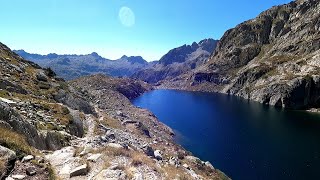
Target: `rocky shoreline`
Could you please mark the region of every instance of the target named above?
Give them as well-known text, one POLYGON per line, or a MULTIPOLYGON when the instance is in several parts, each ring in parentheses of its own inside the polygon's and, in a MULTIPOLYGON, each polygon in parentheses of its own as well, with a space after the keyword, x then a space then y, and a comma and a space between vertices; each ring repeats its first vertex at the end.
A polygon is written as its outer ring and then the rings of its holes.
POLYGON ((223 93, 238 96, 265 104, 284 108, 301 110, 316 109, 320 108, 320 95, 319 91, 320 87, 320 29, 319 13, 320 3, 316 0, 297 0, 283 5, 275 6, 259 14, 256 18, 248 20, 225 32, 212 55, 204 65, 170 80, 158 82, 158 88, 169 88, 194 91, 215 92, 223 93))

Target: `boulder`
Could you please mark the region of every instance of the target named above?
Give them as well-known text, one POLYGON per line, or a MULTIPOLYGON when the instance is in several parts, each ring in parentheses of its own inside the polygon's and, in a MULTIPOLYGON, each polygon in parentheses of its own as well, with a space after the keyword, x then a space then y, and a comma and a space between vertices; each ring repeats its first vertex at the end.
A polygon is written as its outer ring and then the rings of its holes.
POLYGON ((5 160, 7 161, 11 161, 16 159, 16 153, 13 151, 5 147, 1 146, 0 147, 0 157, 5 160))
POLYGON ((10 176, 14 179, 18 180, 22 180, 26 178, 26 176, 24 175, 18 174, 16 175, 15 175, 10 176))
POLYGON ((108 143, 107 146, 110 147, 118 149, 125 148, 121 145, 116 143, 108 143))
POLYGON ((29 162, 29 161, 34 159, 34 156, 32 155, 28 155, 24 157, 23 156, 22 162, 29 162))
POLYGON ((152 149, 153 148, 147 145, 144 145, 143 148, 143 152, 148 156, 154 157, 154 150, 152 149))
POLYGON ((4 162, 3 166, 8 167, 4 169, 0 169, 0 179, 2 179, 4 175, 5 176, 14 166, 14 165, 16 158, 16 153, 13 151, 5 147, 1 146, 0 147, 0 161, 4 162))
POLYGON ((68 93, 64 90, 59 90, 57 94, 54 97, 54 99, 58 102, 62 103, 70 107, 70 108, 84 112, 86 114, 92 114, 94 113, 94 109, 87 101, 82 98, 78 96, 77 97, 70 93, 68 93))
POLYGON ((72 170, 71 170, 70 174, 70 178, 73 177, 77 176, 86 175, 88 173, 89 169, 87 164, 82 164, 84 165, 79 166, 72 170))
POLYGON ((109 130, 106 134, 106 137, 109 139, 114 140, 116 138, 114 133, 110 131, 109 130))
POLYGON ((208 161, 207 162, 206 160, 205 165, 213 170, 215 169, 212 164, 208 161))
POLYGON ((28 167, 26 170, 26 174, 29 176, 33 176, 36 175, 37 171, 36 173, 36 168, 32 167, 28 167))
POLYGON ((0 121, 6 122, 8 124, 12 127, 12 130, 17 132, 25 136, 29 144, 39 149, 47 149, 45 141, 43 137, 44 136, 39 135, 38 131, 37 130, 34 126, 23 119, 22 118, 15 110, 10 107, 7 103, 0 101, 0 121))
POLYGON ((162 158, 163 160, 162 155, 160 150, 155 150, 154 153, 154 157, 158 160, 162 160, 162 158))
POLYGON ((68 129, 70 134, 78 137, 83 137, 85 132, 84 133, 84 128, 83 121, 81 120, 79 111, 70 110, 70 113, 72 117, 72 121, 68 124, 67 129, 68 129))
POLYGON ((42 71, 38 71, 36 75, 37 80, 40 81, 47 82, 48 80, 48 78, 46 74, 42 71))
POLYGON ((87 158, 87 160, 92 162, 96 162, 101 158, 102 154, 94 154, 90 156, 87 158))
POLYGON ((19 85, 17 83, 6 80, 0 79, 0 89, 4 89, 10 92, 14 92, 22 94, 26 94, 28 93, 27 90, 26 90, 19 85))

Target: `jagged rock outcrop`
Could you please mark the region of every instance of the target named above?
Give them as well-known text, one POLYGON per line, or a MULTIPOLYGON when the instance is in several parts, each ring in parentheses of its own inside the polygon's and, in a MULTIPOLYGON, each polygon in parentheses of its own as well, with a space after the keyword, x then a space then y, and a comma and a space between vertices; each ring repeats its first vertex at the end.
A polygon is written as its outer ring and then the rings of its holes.
POLYGON ((262 13, 257 17, 242 23, 226 32, 219 42, 214 52, 207 63, 202 67, 162 84, 162 87, 204 91, 212 91, 225 93, 239 96, 266 104, 295 109, 319 108, 319 89, 320 61, 320 20, 319 1, 315 0, 306 0, 304 1, 296 1, 280 6, 275 6, 268 10, 262 13))
POLYGON ((191 45, 184 45, 180 47, 171 50, 166 54, 155 64, 152 67, 143 69, 143 70, 137 72, 130 77, 142 80, 149 83, 156 83, 160 81, 165 80, 171 79, 180 75, 184 73, 192 70, 200 66, 205 63, 208 58, 214 50, 216 46, 218 41, 211 39, 206 39, 197 43, 195 42, 191 45))
MULTIPOLYGON (((76 94, 68 92, 62 89, 61 89, 55 94, 54 95, 54 99, 58 102, 62 103, 73 109, 81 111, 87 114, 91 114, 94 113, 94 110, 92 106, 82 98, 80 97, 81 93, 78 93, 76 94)), ((76 91, 72 90, 70 91, 74 92, 76 91)))

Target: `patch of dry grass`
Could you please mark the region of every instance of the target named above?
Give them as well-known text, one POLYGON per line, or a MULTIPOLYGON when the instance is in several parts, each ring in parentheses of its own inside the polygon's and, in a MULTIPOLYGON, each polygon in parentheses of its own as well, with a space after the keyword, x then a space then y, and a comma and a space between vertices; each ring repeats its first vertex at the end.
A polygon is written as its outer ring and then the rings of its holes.
POLYGON ((62 180, 57 176, 55 171, 51 165, 49 165, 45 168, 47 168, 49 173, 49 178, 47 179, 52 180, 62 180))
POLYGON ((53 117, 55 118, 57 122, 61 123, 63 125, 67 125, 71 123, 73 119, 68 108, 59 104, 53 103, 41 103, 42 106, 44 110, 49 111, 51 111, 53 113, 53 117))
POLYGON ((134 174, 132 170, 131 169, 131 168, 126 167, 124 171, 125 171, 126 177, 128 179, 134 179, 134 174))
POLYGON ((0 160, 0 178, 2 174, 6 173, 7 169, 7 165, 3 159, 1 157, 0 160))
POLYGON ((144 164, 148 161, 149 161, 148 157, 146 157, 142 154, 138 153, 134 152, 136 153, 133 153, 131 164, 136 167, 139 166, 143 165, 144 164))
POLYGON ((132 158, 131 164, 136 167, 138 166, 145 165, 153 169, 154 170, 158 171, 158 170, 157 166, 156 166, 154 161, 149 157, 147 156, 143 153, 135 151, 136 152, 133 152, 131 156, 132 158))
POLYGON ((30 154, 32 153, 32 149, 28 143, 27 144, 26 138, 22 135, 18 133, 8 129, 0 127, 0 145, 7 147, 12 150, 16 152, 18 156, 25 154, 30 154))
MULTIPOLYGON (((122 126, 120 121, 116 119, 112 118, 105 114, 102 116, 105 117, 101 120, 96 122, 99 123, 104 126, 107 127, 115 129, 123 129, 123 126, 122 126)), ((98 127, 100 126, 96 125, 94 131, 95 134, 97 135, 104 134, 105 132, 105 131, 98 127)))
POLYGON ((83 147, 76 147, 73 155, 74 157, 79 156, 80 156, 80 153, 86 148, 82 146, 83 147))
POLYGON ((132 157, 132 152, 130 150, 122 148, 116 148, 107 146, 107 147, 100 148, 92 151, 91 153, 100 153, 105 155, 106 156, 114 157, 121 156, 128 157, 132 157))
POLYGON ((116 129, 121 129, 122 127, 120 121, 110 117, 106 116, 105 116, 102 122, 101 120, 101 123, 105 126, 116 129))
POLYGON ((188 179, 188 180, 193 178, 185 172, 183 169, 179 168, 177 168, 174 166, 168 165, 170 166, 164 167, 162 169, 163 173, 166 174, 166 179, 178 179, 183 180, 188 179))
POLYGON ((0 97, 4 97, 2 98, 8 97, 8 91, 4 90, 0 90, 0 97))

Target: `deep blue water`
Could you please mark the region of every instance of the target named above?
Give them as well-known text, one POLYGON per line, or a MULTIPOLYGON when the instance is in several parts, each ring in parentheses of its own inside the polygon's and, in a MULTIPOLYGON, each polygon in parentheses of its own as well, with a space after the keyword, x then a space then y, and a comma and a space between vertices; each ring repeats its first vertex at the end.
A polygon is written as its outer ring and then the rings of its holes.
POLYGON ((308 179, 320 179, 320 117, 318 114, 278 109, 266 106, 240 98, 221 94, 188 92, 169 90, 157 90, 146 93, 132 101, 135 105, 148 109, 154 113, 160 120, 175 130, 176 134, 176 141, 188 150, 203 160, 208 160, 217 168, 221 170, 235 180, 265 180, 308 179))

